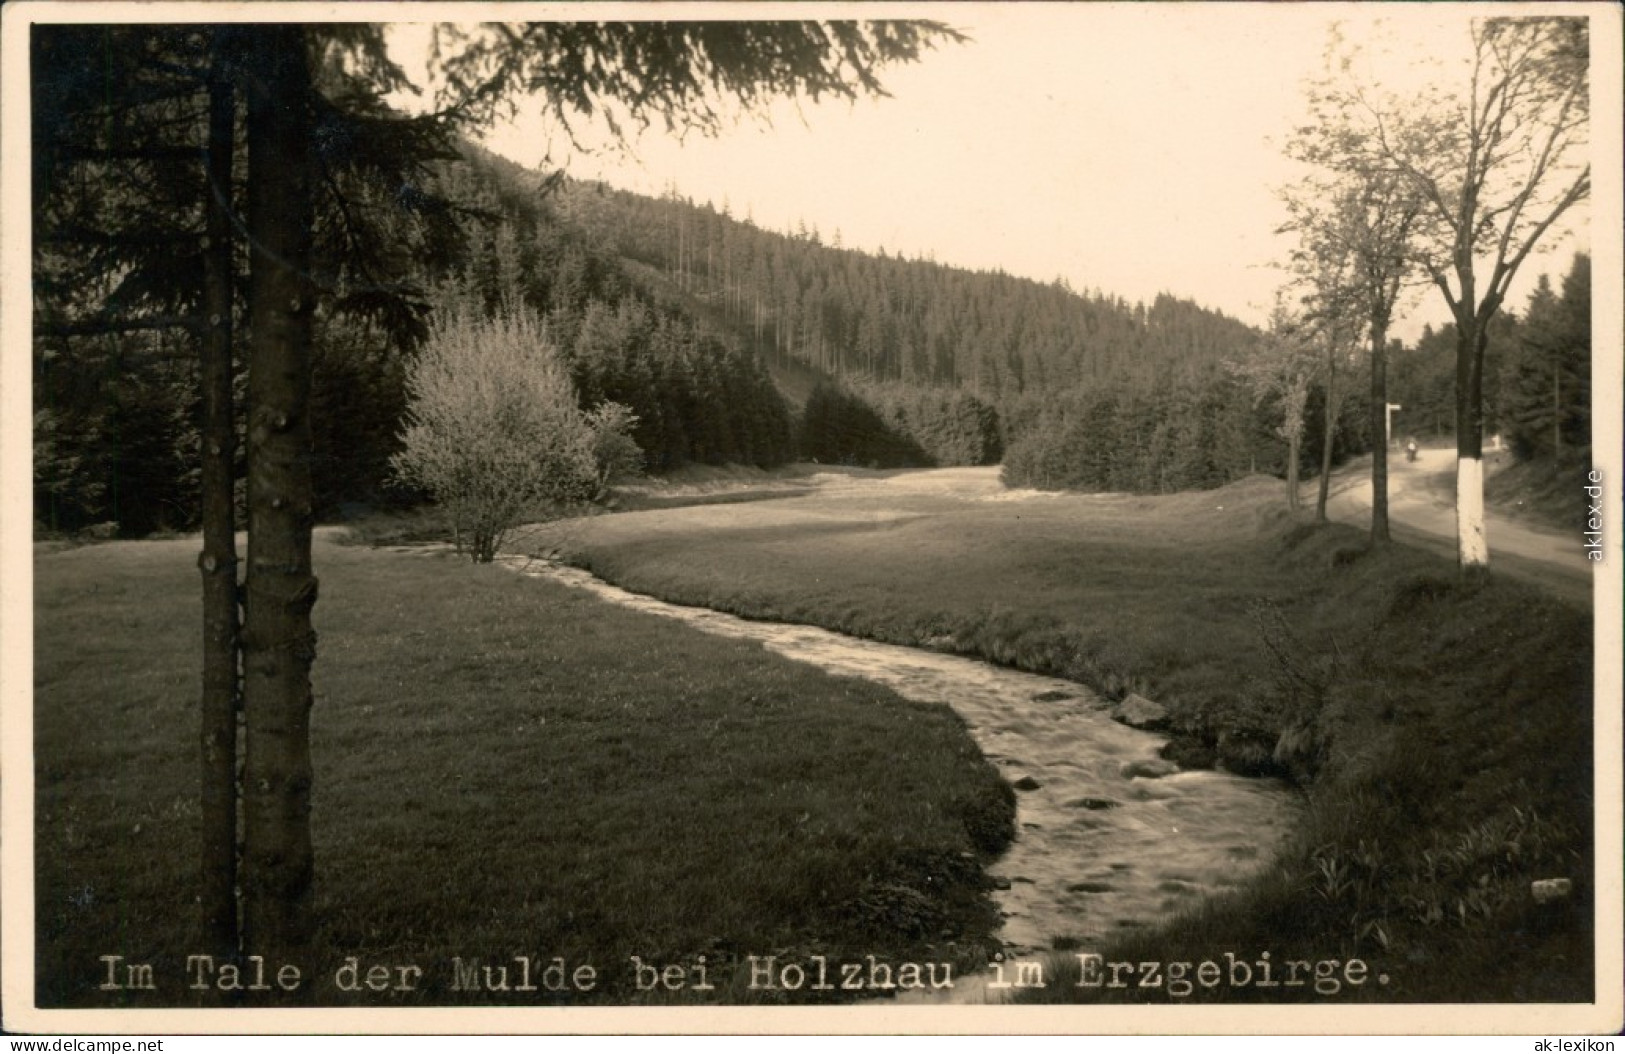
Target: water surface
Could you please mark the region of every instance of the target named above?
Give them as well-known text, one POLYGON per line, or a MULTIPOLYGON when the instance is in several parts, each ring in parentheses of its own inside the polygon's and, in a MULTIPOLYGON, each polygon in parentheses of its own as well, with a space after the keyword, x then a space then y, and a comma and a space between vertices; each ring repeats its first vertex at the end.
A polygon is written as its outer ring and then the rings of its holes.
MULTIPOLYGON (((1236 886, 1269 860, 1297 816, 1297 798, 1284 784, 1209 771, 1181 772, 1153 779, 1135 773, 1136 765, 1155 762, 1165 737, 1113 722, 1100 699, 1074 682, 1039 676, 957 656, 864 640, 815 627, 749 620, 703 608, 676 605, 614 587, 579 569, 529 557, 499 557, 509 568, 581 589, 623 606, 680 620, 708 633, 758 641, 778 653, 838 675, 857 676, 886 686, 909 699, 949 705, 963 718, 984 753, 1018 789, 1017 837, 988 871, 1003 888, 994 894, 1002 914, 1007 960, 1059 949, 1090 949, 1124 928, 1154 926, 1208 895, 1236 886)), ((977 998, 978 984, 956 983, 956 998, 977 998)))

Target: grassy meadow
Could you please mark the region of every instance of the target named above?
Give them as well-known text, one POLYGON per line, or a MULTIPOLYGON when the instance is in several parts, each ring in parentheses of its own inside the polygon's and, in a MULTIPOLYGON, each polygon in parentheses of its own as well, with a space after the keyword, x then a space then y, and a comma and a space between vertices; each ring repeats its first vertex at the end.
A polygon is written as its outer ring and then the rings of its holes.
MULTIPOLYGON (((1312 958, 1362 957, 1390 979, 1344 997, 1388 1001, 1592 1000, 1592 626, 1589 612, 1512 581, 1461 582, 1452 563, 1401 545, 1370 549, 1362 531, 1288 516, 1278 481, 1250 479, 1218 491, 1164 496, 1001 494, 983 469, 856 479, 821 494, 732 505, 635 512, 558 524, 526 542, 532 551, 559 555, 631 590, 756 618, 815 624, 875 639, 952 651, 1086 683, 1111 696, 1142 691, 1174 710, 1173 758, 1295 778, 1308 798, 1305 826, 1272 868, 1244 891, 1104 953, 1131 958, 1207 958, 1230 950, 1312 958), (1531 880, 1570 877, 1574 895, 1552 904, 1534 903, 1531 880)), ((1280 991, 1227 994, 1226 998, 1291 998, 1280 991)), ((1042 995, 1064 999, 1076 989, 1052 983, 1042 995)))
MULTIPOLYGON (((299 1002, 392 1005, 749 1000, 733 970, 750 954, 885 954, 970 968, 985 961, 996 924, 981 864, 1012 837, 1013 795, 947 707, 910 703, 875 685, 823 675, 760 650, 607 605, 563 587, 454 559, 333 544, 319 535, 315 561, 322 580, 313 731, 318 937, 299 1002), (452 991, 452 957, 510 966, 513 955, 531 957, 539 974, 556 957, 597 968, 591 993, 452 991), (361 964, 419 964, 425 972, 415 991, 345 994, 332 983, 349 955, 361 964), (704 955, 711 992, 640 992, 628 957, 692 967, 704 955)), ((193 1005, 184 958, 199 948, 193 895, 198 827, 196 737, 200 627, 195 540, 109 543, 37 555, 35 688, 37 1001, 45 1008, 193 1005), (99 992, 106 954, 154 965, 156 991, 99 992)))

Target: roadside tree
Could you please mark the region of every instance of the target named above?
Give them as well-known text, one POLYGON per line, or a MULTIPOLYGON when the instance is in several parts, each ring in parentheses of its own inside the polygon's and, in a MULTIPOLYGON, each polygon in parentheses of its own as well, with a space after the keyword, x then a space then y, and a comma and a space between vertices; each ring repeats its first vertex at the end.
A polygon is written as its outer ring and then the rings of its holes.
POLYGON ((1302 316, 1293 314, 1283 305, 1278 305, 1272 315, 1270 326, 1249 355, 1227 363, 1229 370, 1245 384, 1252 394, 1255 407, 1266 401, 1278 404, 1281 420, 1276 433, 1287 443, 1286 484, 1288 507, 1295 512, 1300 506, 1299 490, 1301 450, 1305 429, 1306 407, 1311 386, 1318 376, 1321 364, 1320 353, 1314 341, 1314 331, 1302 316))
POLYGON ((1490 328, 1520 267, 1550 238, 1563 215, 1589 196, 1589 21, 1584 16, 1484 17, 1472 22, 1467 82, 1455 91, 1438 87, 1424 92, 1383 92, 1356 79, 1351 62, 1344 61, 1342 83, 1328 90, 1323 99, 1347 124, 1350 151, 1367 167, 1403 181, 1421 201, 1415 246, 1418 265, 1449 306, 1456 328, 1457 525, 1459 562, 1465 574, 1488 569, 1483 502, 1484 354, 1490 328))
POLYGON ((1311 98, 1317 124, 1301 129, 1288 146, 1289 156, 1310 166, 1310 176, 1282 191, 1291 218, 1285 228, 1298 234, 1300 241, 1290 261, 1305 291, 1304 302, 1309 321, 1319 330, 1325 347, 1327 422, 1317 518, 1323 520, 1336 408, 1335 374, 1343 343, 1351 332, 1363 332, 1369 348, 1372 452, 1372 541, 1381 543, 1390 540, 1387 475, 1388 329, 1416 271, 1413 245, 1423 204, 1407 180, 1367 155, 1347 99, 1334 92, 1320 91, 1311 98))

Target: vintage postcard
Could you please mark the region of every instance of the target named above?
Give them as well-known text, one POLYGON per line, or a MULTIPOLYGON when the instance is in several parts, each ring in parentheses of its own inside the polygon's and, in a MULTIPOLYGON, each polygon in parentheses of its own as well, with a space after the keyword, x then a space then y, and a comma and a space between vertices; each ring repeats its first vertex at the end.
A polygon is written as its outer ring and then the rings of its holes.
POLYGON ((16 4, 2 12, 4 537, 3 1026, 10 1033, 1396 1033, 1594 1035, 1621 1029, 1621 9, 1613 3, 16 4))

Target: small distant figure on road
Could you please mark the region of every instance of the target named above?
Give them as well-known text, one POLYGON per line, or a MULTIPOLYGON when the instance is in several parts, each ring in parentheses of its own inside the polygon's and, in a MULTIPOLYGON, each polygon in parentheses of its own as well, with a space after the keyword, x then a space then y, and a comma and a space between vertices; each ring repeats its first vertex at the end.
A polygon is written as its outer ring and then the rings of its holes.
POLYGON ((1415 462, 1418 455, 1418 445, 1414 437, 1407 439, 1405 449, 1408 462, 1415 462))

